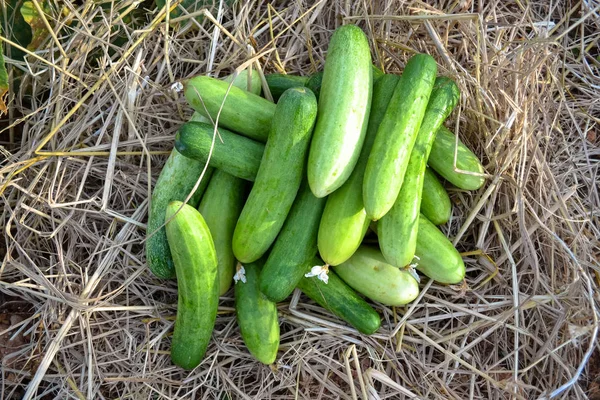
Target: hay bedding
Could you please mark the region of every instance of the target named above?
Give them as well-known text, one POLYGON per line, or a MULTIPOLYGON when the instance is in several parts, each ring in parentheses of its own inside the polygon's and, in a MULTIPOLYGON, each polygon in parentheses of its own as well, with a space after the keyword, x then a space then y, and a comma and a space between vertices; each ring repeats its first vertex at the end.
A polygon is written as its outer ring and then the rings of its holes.
POLYGON ((598 4, 590 0, 573 3, 502 1, 481 2, 340 1, 242 2, 233 8, 216 8, 200 25, 183 16, 182 30, 167 29, 160 16, 136 30, 120 21, 116 10, 103 10, 89 2, 71 10, 83 23, 75 30, 56 20, 49 21, 57 35, 22 68, 30 72, 23 80, 34 92, 24 103, 25 93, 13 93, 12 106, 24 115, 10 122, 23 128, 19 146, 8 153, 0 171, 6 253, 0 269, 0 291, 6 299, 26 301, 28 311, 13 323, 2 320, 0 336, 3 357, 1 398, 161 399, 166 398, 346 399, 361 398, 503 399, 508 398, 599 398, 597 375, 600 360, 597 356, 584 368, 597 343, 598 206, 599 28, 598 4), (359 24, 371 39, 375 64, 398 73, 413 51, 429 52, 438 60, 440 72, 455 78, 464 94, 450 124, 482 159, 490 176, 484 188, 474 193, 451 190, 455 213, 446 230, 466 255, 467 277, 464 286, 441 286, 425 281, 418 301, 403 309, 380 308, 384 327, 372 337, 360 336, 299 294, 279 306, 282 328, 280 356, 274 369, 254 362, 244 347, 234 318, 232 292, 223 298, 212 342, 203 364, 190 374, 172 366, 168 354, 176 300, 176 284, 157 280, 146 270, 143 244, 149 192, 172 145, 174 131, 191 113, 184 100, 169 89, 176 80, 198 74, 224 75, 254 57, 265 71, 310 74, 322 67, 330 32, 344 20, 359 24), (110 26, 127 35, 125 45, 110 47, 110 26), (98 57, 98 66, 89 64, 90 56, 98 57))

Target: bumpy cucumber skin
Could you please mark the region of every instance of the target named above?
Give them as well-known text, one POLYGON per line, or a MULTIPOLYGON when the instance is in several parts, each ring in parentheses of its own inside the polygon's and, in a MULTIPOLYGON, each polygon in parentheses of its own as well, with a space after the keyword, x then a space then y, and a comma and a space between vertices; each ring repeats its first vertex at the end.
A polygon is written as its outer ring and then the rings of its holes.
POLYGON ((275 102, 277 102, 281 95, 288 89, 294 87, 304 87, 309 78, 304 76, 300 76, 287 74, 282 74, 274 73, 265 75, 265 79, 266 81, 272 96, 275 102))
POLYGON ((260 165, 265 146, 261 143, 234 133, 222 128, 218 128, 218 135, 214 136, 214 129, 212 125, 199 122, 189 122, 182 125, 176 134, 175 147, 180 153, 189 158, 203 162, 207 162, 214 137, 214 145, 212 154, 210 158, 209 165, 222 170, 234 176, 250 181, 254 181, 260 165))
POLYGON ((371 104, 372 86, 372 69, 369 43, 363 31, 354 25, 344 25, 336 30, 330 42, 326 59, 318 107, 318 118, 316 123, 314 136, 310 147, 307 173, 309 184, 316 197, 324 197, 339 188, 349 177, 357 162, 366 132, 371 104))
POLYGON ((275 302, 281 302, 290 295, 304 274, 308 272, 312 266, 311 262, 317 253, 317 233, 326 199, 314 197, 305 179, 300 189, 282 229, 275 242, 260 276, 260 290, 271 300, 275 302))
POLYGON ((403 182, 410 155, 425 112, 434 83, 437 70, 436 62, 431 56, 424 54, 417 54, 409 60, 397 86, 378 130, 366 167, 363 186, 363 197, 367 214, 371 220, 379 220, 391 209, 397 197, 403 182))
MULTIPOLYGON (((380 317, 376 310, 372 307, 351 288, 345 283, 330 269, 328 283, 326 284, 315 277, 308 278, 303 277, 298 284, 298 288, 305 294, 321 306, 349 324, 360 332, 369 335, 375 332, 379 329, 381 322, 380 317)), ((322 261, 318 259, 313 259, 313 265, 322 265, 322 261)))
POLYGON ((259 278, 261 262, 244 264, 246 282, 237 281, 235 285, 235 305, 237 320, 243 340, 251 354, 259 361, 265 364, 272 364, 276 358, 280 340, 280 331, 276 304, 268 299, 259 289, 259 278))
POLYGON ((422 196, 420 209, 422 214, 430 221, 436 225, 441 225, 446 223, 450 218, 452 210, 452 205, 448 194, 444 187, 435 174, 430 168, 426 168, 424 176, 422 196))
POLYGON ((447 77, 438 77, 436 81, 414 145, 412 149, 401 189, 393 206, 381 220, 379 226, 379 241, 381 250, 385 258, 390 264, 401 268, 409 264, 414 256, 416 247, 419 215, 423 188, 424 172, 431 147, 437 131, 458 103, 460 92, 455 83, 447 77))
POLYGON ((321 221, 318 234, 318 247, 321 258, 330 265, 334 266, 342 263, 352 256, 361 243, 370 222, 367 216, 364 206, 362 192, 364 172, 377 130, 399 79, 398 75, 384 75, 374 84, 372 104, 367 132, 360 156, 355 168, 346 182, 337 190, 329 195, 321 221))
POLYGON ((464 263, 460 254, 445 235, 432 223, 423 215, 420 214, 417 242, 415 254, 418 259, 413 260, 417 264, 416 269, 430 278, 440 283, 447 284, 455 284, 459 283, 464 279, 466 270, 464 263))
POLYGON ((358 292, 373 300, 389 306, 399 306, 407 304, 414 300, 419 294, 419 284, 408 271, 389 265, 379 250, 371 247, 361 246, 350 259, 334 268, 335 272, 351 287, 358 292))
POLYGON ((226 82, 205 76, 198 76, 184 82, 184 91, 186 99, 193 109, 205 117, 211 117, 214 122, 219 114, 218 125, 234 131, 258 141, 265 142, 268 137, 269 129, 276 105, 267 100, 250 92, 235 87, 226 82))
POLYGON ((176 271, 178 288, 178 299, 177 316, 172 340, 171 355, 172 361, 177 365, 185 369, 193 369, 199 365, 206 351, 216 319, 218 303, 218 283, 217 256, 209 229, 201 215, 196 209, 188 205, 184 205, 179 211, 182 202, 170 202, 166 210, 166 232, 176 271))
MULTIPOLYGON (((456 139, 454 134, 443 125, 438 131, 428 159, 428 164, 432 168, 445 179, 460 189, 469 190, 476 190, 482 187, 485 182, 484 177, 462 173, 454 170, 454 156, 456 144, 456 139)), ((466 171, 476 173, 483 174, 484 170, 479 160, 475 154, 459 140, 457 150, 456 168, 461 171, 466 171)))
POLYGON ((236 262, 232 248, 232 238, 236 223, 244 204, 246 181, 220 170, 216 170, 213 175, 198 208, 211 232, 217 255, 218 261, 219 285, 219 297, 227 292, 231 285, 236 262))
POLYGON ((316 99, 313 93, 305 88, 290 88, 281 96, 272 122, 270 135, 259 168, 255 182, 235 228, 233 240, 233 248, 236 258, 242 263, 255 261, 267 251, 281 229, 301 184, 307 152, 317 111, 316 99))

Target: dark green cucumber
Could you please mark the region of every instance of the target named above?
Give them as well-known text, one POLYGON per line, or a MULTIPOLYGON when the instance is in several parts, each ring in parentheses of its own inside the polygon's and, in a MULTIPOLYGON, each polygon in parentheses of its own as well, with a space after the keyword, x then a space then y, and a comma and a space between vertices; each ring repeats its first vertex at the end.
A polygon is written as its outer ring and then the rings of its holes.
POLYGON ((381 69, 374 65, 372 66, 373 70, 373 82, 375 82, 379 79, 385 75, 385 74, 381 69))
POLYGON ((234 133, 222 128, 218 128, 218 135, 214 136, 214 127, 209 124, 198 122, 189 122, 182 125, 176 135, 175 147, 182 155, 201 162, 207 162, 214 139, 214 146, 210 158, 209 165, 222 170, 234 176, 247 180, 253 181, 257 174, 265 146, 261 143, 234 133))
POLYGON ((268 137, 269 129, 276 105, 257 95, 230 85, 229 83, 206 76, 198 76, 184 82, 185 97, 192 108, 202 115, 215 121, 219 114, 218 125, 259 141, 265 142, 268 137))
POLYGON ((198 366, 203 358, 215 324, 218 304, 218 284, 217 257, 213 241, 209 229, 201 215, 196 209, 175 200, 167 205, 165 217, 167 221, 166 232, 177 275, 178 307, 172 342, 171 353, 172 362, 185 369, 192 369, 198 366))
POLYGON ((417 239, 418 223, 423 187, 424 172, 431 147, 437 131, 458 103, 460 92, 457 86, 449 77, 438 77, 436 81, 414 145, 412 149, 401 189, 393 206, 381 220, 379 226, 379 241, 381 250, 385 258, 390 264, 401 268, 409 264, 414 257, 417 239))
POLYGON ((317 252, 317 233, 326 198, 315 198, 305 179, 298 193, 283 227, 272 248, 260 276, 260 290, 271 300, 277 302, 282 301, 290 295, 302 277, 315 264, 311 263, 317 252))
POLYGON ((426 168, 424 176, 422 196, 420 208, 421 213, 427 217, 427 219, 436 225, 440 225, 446 223, 450 218, 452 210, 452 205, 448 194, 444 187, 435 174, 430 168, 426 168))
POLYGON ((454 134, 444 126, 441 126, 438 131, 428 159, 428 164, 432 168, 445 179, 457 187, 466 190, 476 190, 482 187, 485 181, 484 177, 461 172, 462 171, 478 174, 483 174, 484 170, 477 156, 466 146, 459 139, 456 147, 456 138, 454 134), (456 172, 454 165, 455 149, 457 153, 456 162, 456 172))
POLYGON ((424 116, 425 112, 434 83, 437 70, 436 62, 431 56, 424 54, 417 54, 408 61, 388 106, 384 117, 379 127, 365 170, 363 189, 363 197, 367 214, 372 220, 379 220, 391 209, 401 188, 411 152, 424 116))
POLYGON ((235 285, 235 303, 236 315, 242 338, 251 354, 259 361, 265 364, 272 364, 276 358, 280 340, 280 333, 276 303, 270 301, 259 289, 259 278, 261 263, 257 262, 244 265, 245 275, 245 282, 239 279, 235 285))
POLYGON ((465 276, 465 266, 460 254, 445 235, 432 223, 424 216, 420 214, 417 242, 414 262, 416 265, 416 269, 437 282, 447 284, 456 284, 461 282, 465 276))
POLYGON ((315 196, 324 197, 340 187, 349 177, 357 162, 366 132, 371 103, 372 87, 372 69, 369 45, 366 35, 361 29, 353 25, 344 25, 336 30, 330 41, 325 66, 318 107, 318 117, 310 149, 307 170, 308 182, 315 196))
MULTIPOLYGON (((379 314, 362 298, 351 288, 345 283, 330 269, 327 285, 316 277, 307 278, 303 277, 298 284, 298 288, 305 294, 321 306, 331 312, 338 317, 345 321, 360 332, 368 335, 374 333, 379 329, 381 322, 379 314)), ((313 261, 313 265, 322 265, 322 261, 316 258, 313 261)))
POLYGON ((310 77, 306 83, 305 86, 310 89, 314 93, 318 100, 319 98, 322 84, 323 76, 323 71, 320 71, 316 73, 310 76, 310 77))
POLYGON ((312 92, 305 88, 290 88, 282 95, 278 103, 271 126, 271 130, 254 184, 236 226, 233 239, 233 248, 236 258, 242 263, 254 261, 264 254, 274 241, 284 223, 301 183, 306 157, 317 110, 316 98, 312 92))
POLYGON ((334 268, 339 277, 355 290, 373 300, 388 306, 402 306, 412 301, 419 295, 419 284, 407 270, 397 268, 389 264, 378 249, 365 246, 361 246, 347 261, 334 268))
POLYGON ((359 246, 366 232, 370 221, 367 217, 364 207, 362 191, 364 173, 367 161, 380 123, 399 79, 398 75, 385 75, 374 84, 372 104, 367 132, 360 156, 355 168, 349 178, 340 188, 329 195, 321 221, 318 234, 318 247, 321 258, 329 265, 338 265, 350 258, 359 246))
POLYGON ((219 284, 219 296, 225 295, 231 285, 236 262, 232 248, 233 231, 244 204, 246 181, 220 170, 216 170, 213 175, 198 208, 210 230, 214 243, 218 260, 219 284))
POLYGON ((274 73, 265 75, 265 79, 266 81, 272 96, 275 102, 277 102, 281 95, 288 89, 294 87, 303 87, 309 78, 308 77, 286 74, 282 74, 274 73))

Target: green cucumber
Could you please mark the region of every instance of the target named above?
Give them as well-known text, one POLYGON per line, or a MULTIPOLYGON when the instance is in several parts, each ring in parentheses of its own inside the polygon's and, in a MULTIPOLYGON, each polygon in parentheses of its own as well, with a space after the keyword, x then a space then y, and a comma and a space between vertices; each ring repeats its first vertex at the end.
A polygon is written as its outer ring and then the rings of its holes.
POLYGON ((316 98, 312 92, 305 88, 290 88, 282 95, 278 103, 271 126, 271 130, 254 184, 235 228, 233 240, 233 248, 236 258, 242 263, 255 261, 265 253, 274 241, 284 222, 295 198, 301 183, 306 155, 310 141, 317 110, 316 98))
POLYGON ((355 290, 374 301, 390 306, 402 306, 412 301, 419 295, 419 284, 407 270, 397 268, 389 264, 378 249, 362 246, 347 261, 334 268, 339 277, 355 290))
POLYGON ((437 282, 445 284, 456 284, 461 282, 465 276, 465 266, 460 254, 446 236, 432 223, 424 216, 424 215, 420 214, 417 242, 414 262, 416 265, 416 269, 437 282))
POLYGON ((323 80, 319 99, 318 114, 314 135, 310 148, 307 172, 309 184, 316 197, 324 197, 340 187, 349 177, 357 162, 366 132, 371 103, 372 87, 372 66, 368 39, 361 29, 353 25, 344 25, 336 30, 330 41, 324 69, 323 80))
MULTIPOLYGON (((321 306, 331 312, 338 317, 345 321, 360 332, 368 335, 374 333, 379 329, 381 322, 380 317, 376 310, 372 307, 351 288, 338 277, 331 269, 328 274, 328 283, 324 283, 316 277, 307 278, 303 277, 298 284, 298 288, 305 294, 321 306)), ((322 265, 322 261, 316 258, 313 261, 313 265, 322 265)))
POLYGON ((318 100, 319 98, 322 84, 323 76, 323 71, 320 71, 316 73, 310 76, 310 77, 306 83, 305 86, 310 89, 314 93, 318 100))
POLYGON ((235 303, 236 315, 242 338, 251 354, 259 361, 265 364, 272 364, 276 358, 280 340, 280 333, 276 303, 270 301, 259 289, 259 277, 261 266, 260 261, 244 265, 245 280, 238 280, 235 285, 235 303))
POLYGON ((385 74, 381 69, 374 65, 372 66, 373 70, 373 82, 375 82, 379 79, 385 75, 385 74))
POLYGON ((398 75, 385 75, 376 82, 373 89, 373 96, 367 132, 360 156, 355 168, 347 181, 337 190, 329 195, 321 221, 318 234, 318 247, 321 258, 328 264, 333 266, 338 265, 350 258, 361 243, 370 222, 365 211, 362 194, 363 178, 366 165, 378 128, 399 79, 398 75))
POLYGON ((214 243, 218 260, 219 286, 219 297, 227 292, 231 285, 236 262, 232 248, 232 238, 236 223, 245 201, 245 191, 246 181, 220 170, 216 170, 213 175, 198 208, 210 230, 214 243))
POLYGON ((420 208, 421 213, 426 216, 427 219, 436 225, 445 224, 450 218, 452 210, 452 205, 448 194, 444 187, 435 174, 430 168, 426 168, 424 176, 422 196, 420 208))
POLYGON ((206 76, 198 76, 184 82, 184 88, 185 96, 188 102, 195 111, 208 118, 209 117, 216 122, 218 114, 218 125, 264 143, 268 137, 269 129, 276 105, 257 95, 230 85, 229 83, 206 76))
POLYGON ((237 74, 233 73, 223 78, 223 81, 230 83, 233 81, 233 85, 236 87, 254 94, 260 96, 262 91, 261 80, 260 75, 256 69, 249 70, 245 69, 237 74))
POLYGON ((417 239, 418 223, 423 187, 424 172, 429 154, 436 132, 456 106, 460 95, 459 89, 453 81, 446 77, 438 77, 435 82, 425 114, 409 158, 401 189, 393 206, 381 220, 379 226, 379 241, 381 250, 386 260, 392 265, 402 268, 409 264, 414 257, 417 239))
POLYGON ((266 81, 272 96, 275 102, 277 102, 281 95, 288 89, 294 87, 304 87, 309 78, 308 77, 286 74, 282 74, 274 73, 265 75, 265 79, 266 81))
POLYGON ((482 187, 485 182, 485 177, 464 173, 459 171, 469 172, 477 174, 483 174, 484 170, 477 156, 466 146, 459 139, 456 147, 456 138, 454 134, 444 126, 441 126, 438 131, 428 159, 428 164, 432 168, 445 179, 456 187, 467 190, 476 190, 482 187), (456 162, 456 172, 454 166, 455 149, 457 153, 456 162))
POLYGON ((172 341, 171 354, 172 361, 177 365, 185 369, 193 369, 199 365, 206 351, 216 319, 218 303, 218 282, 217 257, 213 241, 209 229, 201 215, 195 208, 178 201, 173 201, 167 206, 165 215, 166 221, 166 232, 177 275, 178 299, 177 314, 172 341))
POLYGON ((436 62, 431 56, 424 54, 416 54, 407 63, 380 125, 366 166, 363 187, 363 196, 366 212, 370 219, 379 220, 391 209, 401 188, 411 152, 424 116, 425 112, 434 83, 437 70, 436 62))
POLYGON ((222 128, 218 128, 218 135, 214 135, 214 127, 210 124, 198 122, 187 122, 180 127, 176 135, 175 146, 178 151, 185 156, 205 163, 208 159, 214 138, 214 146, 210 158, 209 165, 222 170, 234 176, 247 180, 253 181, 257 174, 265 146, 261 143, 234 133, 222 128))
POLYGON ((317 252, 317 232, 326 199, 315 197, 305 179, 298 193, 283 227, 272 248, 260 276, 260 289, 271 301, 281 302, 291 294, 301 278, 315 264, 311 263, 317 252))

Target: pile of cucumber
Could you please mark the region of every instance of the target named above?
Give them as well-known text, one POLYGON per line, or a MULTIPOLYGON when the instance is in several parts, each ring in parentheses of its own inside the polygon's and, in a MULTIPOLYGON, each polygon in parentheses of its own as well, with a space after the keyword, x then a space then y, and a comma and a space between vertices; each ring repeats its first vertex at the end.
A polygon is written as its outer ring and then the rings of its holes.
POLYGON ((368 41, 362 30, 352 24, 338 28, 331 39, 323 72, 309 77, 274 74, 265 77, 276 104, 260 96, 262 83, 257 72, 246 71, 222 80, 199 75, 184 83, 184 95, 196 114, 178 130, 173 150, 158 179, 153 192, 148 222, 147 259, 150 270, 159 278, 178 278, 178 308, 172 343, 172 361, 187 370, 198 366, 204 356, 215 322, 219 297, 235 282, 236 315, 243 340, 253 357, 266 364, 274 363, 279 345, 277 303, 286 299, 296 288, 362 333, 371 334, 380 329, 380 315, 364 298, 389 306, 402 306, 414 300, 419 292, 418 272, 442 284, 457 284, 465 278, 465 266, 460 254, 437 226, 447 222, 451 214, 451 202, 436 173, 459 189, 476 190, 484 184, 482 165, 476 156, 442 124, 460 100, 458 87, 449 77, 437 77, 437 64, 429 54, 412 55, 401 75, 384 74, 372 65, 368 41), (369 228, 376 236, 379 247, 364 244, 369 228))

